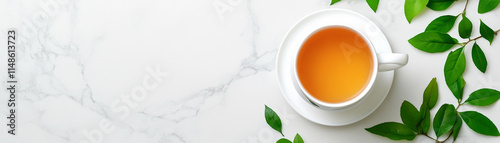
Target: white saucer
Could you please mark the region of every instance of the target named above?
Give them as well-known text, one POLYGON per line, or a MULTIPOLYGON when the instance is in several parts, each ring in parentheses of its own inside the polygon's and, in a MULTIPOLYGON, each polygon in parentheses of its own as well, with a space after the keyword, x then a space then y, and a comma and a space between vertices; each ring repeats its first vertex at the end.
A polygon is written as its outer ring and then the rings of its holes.
POLYGON ((367 18, 357 13, 348 10, 338 9, 327 9, 315 12, 303 18, 291 28, 282 42, 278 53, 277 62, 277 71, 279 83, 284 96, 290 105, 300 114, 304 117, 316 123, 329 126, 339 126, 351 124, 361 120, 370 114, 383 102, 389 91, 393 81, 394 71, 380 72, 378 74, 370 94, 356 106, 345 110, 322 110, 312 105, 304 100, 295 89, 292 80, 292 69, 293 55, 292 51, 300 46, 302 40, 306 38, 308 34, 303 34, 313 32, 318 27, 329 25, 348 25, 358 30, 370 39, 377 53, 392 53, 391 48, 385 36, 377 26, 367 18))

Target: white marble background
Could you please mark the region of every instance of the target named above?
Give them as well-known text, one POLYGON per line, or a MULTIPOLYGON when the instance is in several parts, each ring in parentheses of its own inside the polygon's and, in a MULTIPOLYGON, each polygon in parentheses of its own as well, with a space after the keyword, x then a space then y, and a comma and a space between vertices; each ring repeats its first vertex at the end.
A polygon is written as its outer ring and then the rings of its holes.
MULTIPOLYGON (((7 28, 17 28, 20 32, 20 47, 18 51, 18 114, 16 136, 7 135, 6 115, 7 90, 1 90, 0 103, 1 127, 0 142, 34 142, 47 143, 70 142, 164 142, 173 143, 188 142, 233 143, 276 142, 281 136, 266 124, 264 117, 264 103, 274 109, 281 117, 284 123, 284 134, 289 139, 299 132, 307 143, 336 142, 388 142, 388 139, 368 133, 363 129, 385 121, 399 121, 399 107, 404 99, 419 105, 423 90, 432 77, 437 77, 441 95, 438 104, 456 102, 444 83, 442 70, 447 53, 430 54, 419 51, 409 44, 406 40, 423 31, 428 23, 439 15, 459 13, 465 4, 463 0, 457 2, 448 10, 441 12, 426 10, 409 25, 403 15, 403 1, 381 0, 378 13, 373 13, 363 0, 345 0, 329 7, 330 0, 197 0, 193 1, 177 0, 110 0, 106 1, 90 0, 1 0, 0 7, 0 38, 5 43, 7 28), (392 89, 383 104, 371 115, 355 124, 339 127, 327 127, 308 121, 293 110, 283 97, 277 82, 275 60, 280 43, 289 28, 302 17, 314 11, 333 7, 353 10, 370 18, 384 31, 395 52, 407 53, 411 56, 408 65, 396 72, 392 89)), ((500 51, 500 41, 497 36, 492 46, 482 46, 489 63, 487 74, 481 74, 474 66, 469 55, 465 79, 468 84, 465 90, 466 95, 479 88, 486 87, 500 89, 500 57, 496 56, 500 51)), ((477 1, 470 1, 468 16, 474 24, 473 37, 479 36, 478 28, 479 17, 493 29, 500 29, 500 8, 481 16, 476 13, 477 1)), ((464 125, 457 142, 498 142, 500 138, 477 134, 464 125)), ((481 109, 465 105, 461 110, 477 109, 500 126, 499 103, 481 109)), ((419 135, 415 142, 432 142, 427 138, 419 135)), ((0 59, 6 59, 6 49, 1 49, 0 59)), ((0 71, 6 71, 6 62, 1 62, 0 71)), ((2 76, 1 87, 6 87, 6 76, 2 76)), ((483 39, 477 41, 482 45, 487 45, 487 41, 483 39)), ((459 37, 455 28, 451 33, 455 37, 459 37)), ((470 54, 470 47, 465 52, 470 54)))

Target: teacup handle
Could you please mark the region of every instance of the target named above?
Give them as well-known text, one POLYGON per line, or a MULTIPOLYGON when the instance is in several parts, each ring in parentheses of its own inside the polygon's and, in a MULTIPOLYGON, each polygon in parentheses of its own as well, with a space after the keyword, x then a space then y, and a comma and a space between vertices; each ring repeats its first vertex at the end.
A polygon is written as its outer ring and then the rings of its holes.
POLYGON ((378 71, 389 71, 394 70, 400 68, 404 66, 408 63, 408 54, 398 53, 377 53, 378 67, 378 71))

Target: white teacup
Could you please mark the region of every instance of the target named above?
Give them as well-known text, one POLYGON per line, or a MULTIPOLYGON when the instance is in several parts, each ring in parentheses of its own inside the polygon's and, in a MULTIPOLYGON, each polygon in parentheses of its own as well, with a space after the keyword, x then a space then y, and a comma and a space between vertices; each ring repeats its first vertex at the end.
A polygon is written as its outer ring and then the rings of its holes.
MULTIPOLYGON (((372 90, 373 85, 376 79, 378 72, 388 71, 397 69, 407 64, 408 60, 408 55, 400 53, 377 53, 371 41, 362 33, 358 30, 347 25, 328 25, 319 27, 314 31, 310 33, 304 33, 306 34, 310 34, 303 39, 301 41, 300 47, 295 48, 294 52, 293 65, 291 70, 293 74, 292 76, 295 87, 304 100, 313 105, 321 109, 332 110, 338 110, 347 109, 354 106, 365 98, 372 90), (370 75, 363 88, 362 88, 351 96, 354 97, 345 101, 339 102, 327 102, 319 99, 312 95, 304 86, 299 77, 297 64, 299 59, 298 60, 298 56, 300 52, 307 40, 317 33, 326 29, 330 29, 333 28, 341 28, 350 30, 358 35, 363 39, 369 49, 370 57, 372 63, 371 70, 370 75)), ((335 95, 320 95, 323 96, 337 96, 335 95)), ((351 52, 347 55, 349 56, 354 53, 351 52)), ((345 57, 347 53, 343 53, 345 57)), ((323 70, 321 69, 313 69, 316 70, 323 70)))

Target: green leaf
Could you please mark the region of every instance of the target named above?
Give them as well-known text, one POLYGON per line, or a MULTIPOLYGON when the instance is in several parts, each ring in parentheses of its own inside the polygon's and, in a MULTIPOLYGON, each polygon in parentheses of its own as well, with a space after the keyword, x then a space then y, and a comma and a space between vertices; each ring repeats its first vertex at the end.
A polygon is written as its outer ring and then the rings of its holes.
POLYGON ((431 122, 430 119, 430 111, 427 106, 421 106, 420 113, 420 118, 421 122, 419 124, 419 133, 427 134, 429 130, 431 122))
POLYGON ((402 104, 400 108, 400 113, 401 119, 406 126, 410 129, 415 132, 418 132, 417 127, 418 122, 420 122, 420 114, 419 112, 414 105, 409 102, 405 100, 402 104))
POLYGON ((456 97, 460 102, 463 96, 463 93, 466 82, 465 81, 463 78, 463 76, 460 76, 460 78, 452 84, 447 84, 449 88, 455 97, 456 97))
POLYGON ((487 106, 492 104, 496 102, 500 97, 500 92, 493 89, 483 88, 473 92, 465 102, 471 105, 482 106, 487 106))
POLYGON ((500 2, 500 0, 479 0, 478 11, 478 13, 482 14, 490 11, 496 8, 500 2))
POLYGON ((386 122, 374 126, 370 128, 365 128, 367 131, 381 136, 386 137, 393 140, 409 140, 409 141, 413 140, 416 136, 416 134, 412 132, 412 130, 408 128, 408 127, 401 123, 393 122, 386 122))
POLYGON ((409 23, 411 23, 412 19, 422 11, 426 6, 429 1, 430 0, 405 0, 404 10, 406 18, 409 23))
POLYGON ((478 43, 474 43, 472 50, 472 58, 475 65, 481 72, 485 73, 485 72, 487 68, 487 60, 482 50, 477 44, 478 43))
POLYGON ((464 15, 466 14, 462 14, 462 19, 459 24, 459 29, 458 27, 460 37, 464 39, 470 38, 472 30, 472 22, 464 15))
POLYGON ((443 104, 440 108, 436 114, 434 118, 433 124, 433 128, 437 137, 440 138, 438 137, 442 135, 445 133, 450 131, 455 123, 456 119, 456 111, 453 105, 449 104, 443 104))
POLYGON ((291 141, 285 138, 282 138, 280 139, 275 143, 293 143, 291 141))
POLYGON ((457 18, 457 16, 447 15, 443 15, 445 16, 441 16, 435 19, 429 24, 425 30, 426 31, 435 31, 441 33, 446 33, 450 31, 453 27, 457 18))
POLYGON ((424 91, 423 97, 423 101, 422 106, 427 106, 429 110, 433 108, 435 105, 437 101, 439 95, 438 86, 437 81, 436 83, 436 78, 433 78, 428 85, 424 91))
POLYGON ((304 142, 301 136, 297 133, 294 139, 293 143, 304 143, 304 142))
POLYGON ((281 133, 282 136, 284 136, 282 132, 282 124, 280 119, 278 115, 270 108, 266 105, 265 106, 265 117, 267 124, 277 131, 281 133))
POLYGON ((428 5, 427 3, 427 7, 433 10, 437 11, 441 11, 446 9, 451 6, 451 4, 456 0, 429 0, 428 5))
POLYGON ((331 4, 329 5, 332 5, 342 0, 331 0, 331 4))
POLYGON ((366 0, 366 1, 370 7, 374 12, 376 12, 379 4, 379 0, 366 0))
POLYGON ((460 112, 460 115, 465 123, 474 131, 481 134, 485 135, 496 136, 500 136, 500 134, 497 128, 493 122, 488 118, 482 114, 475 111, 466 111, 464 112, 460 112))
POLYGON ((453 126, 452 134, 453 136, 453 140, 455 141, 461 129, 462 123, 462 118, 461 120, 460 116, 456 116, 456 120, 454 125, 453 126))
POLYGON ((427 134, 430 127, 430 109, 432 109, 435 105, 437 101, 438 97, 438 86, 436 80, 436 78, 433 78, 428 85, 425 90, 423 96, 423 100, 422 104, 420 108, 420 120, 418 124, 418 132, 421 133, 427 134))
POLYGON ((460 78, 465 70, 466 63, 464 54, 463 49, 463 47, 461 47, 456 50, 449 53, 447 59, 445 63, 444 70, 444 75, 446 83, 450 86, 451 85, 460 78))
POLYGON ((433 31, 429 31, 427 32, 423 32, 408 40, 409 43, 416 48, 425 52, 431 53, 435 53, 442 52, 446 51, 453 47, 456 43, 457 45, 457 40, 453 38, 448 34, 441 33, 433 31))
POLYGON ((481 19, 480 24, 480 32, 481 36, 482 36, 490 42, 490 46, 492 42, 494 37, 494 31, 488 26, 484 23, 483 23, 481 19))

